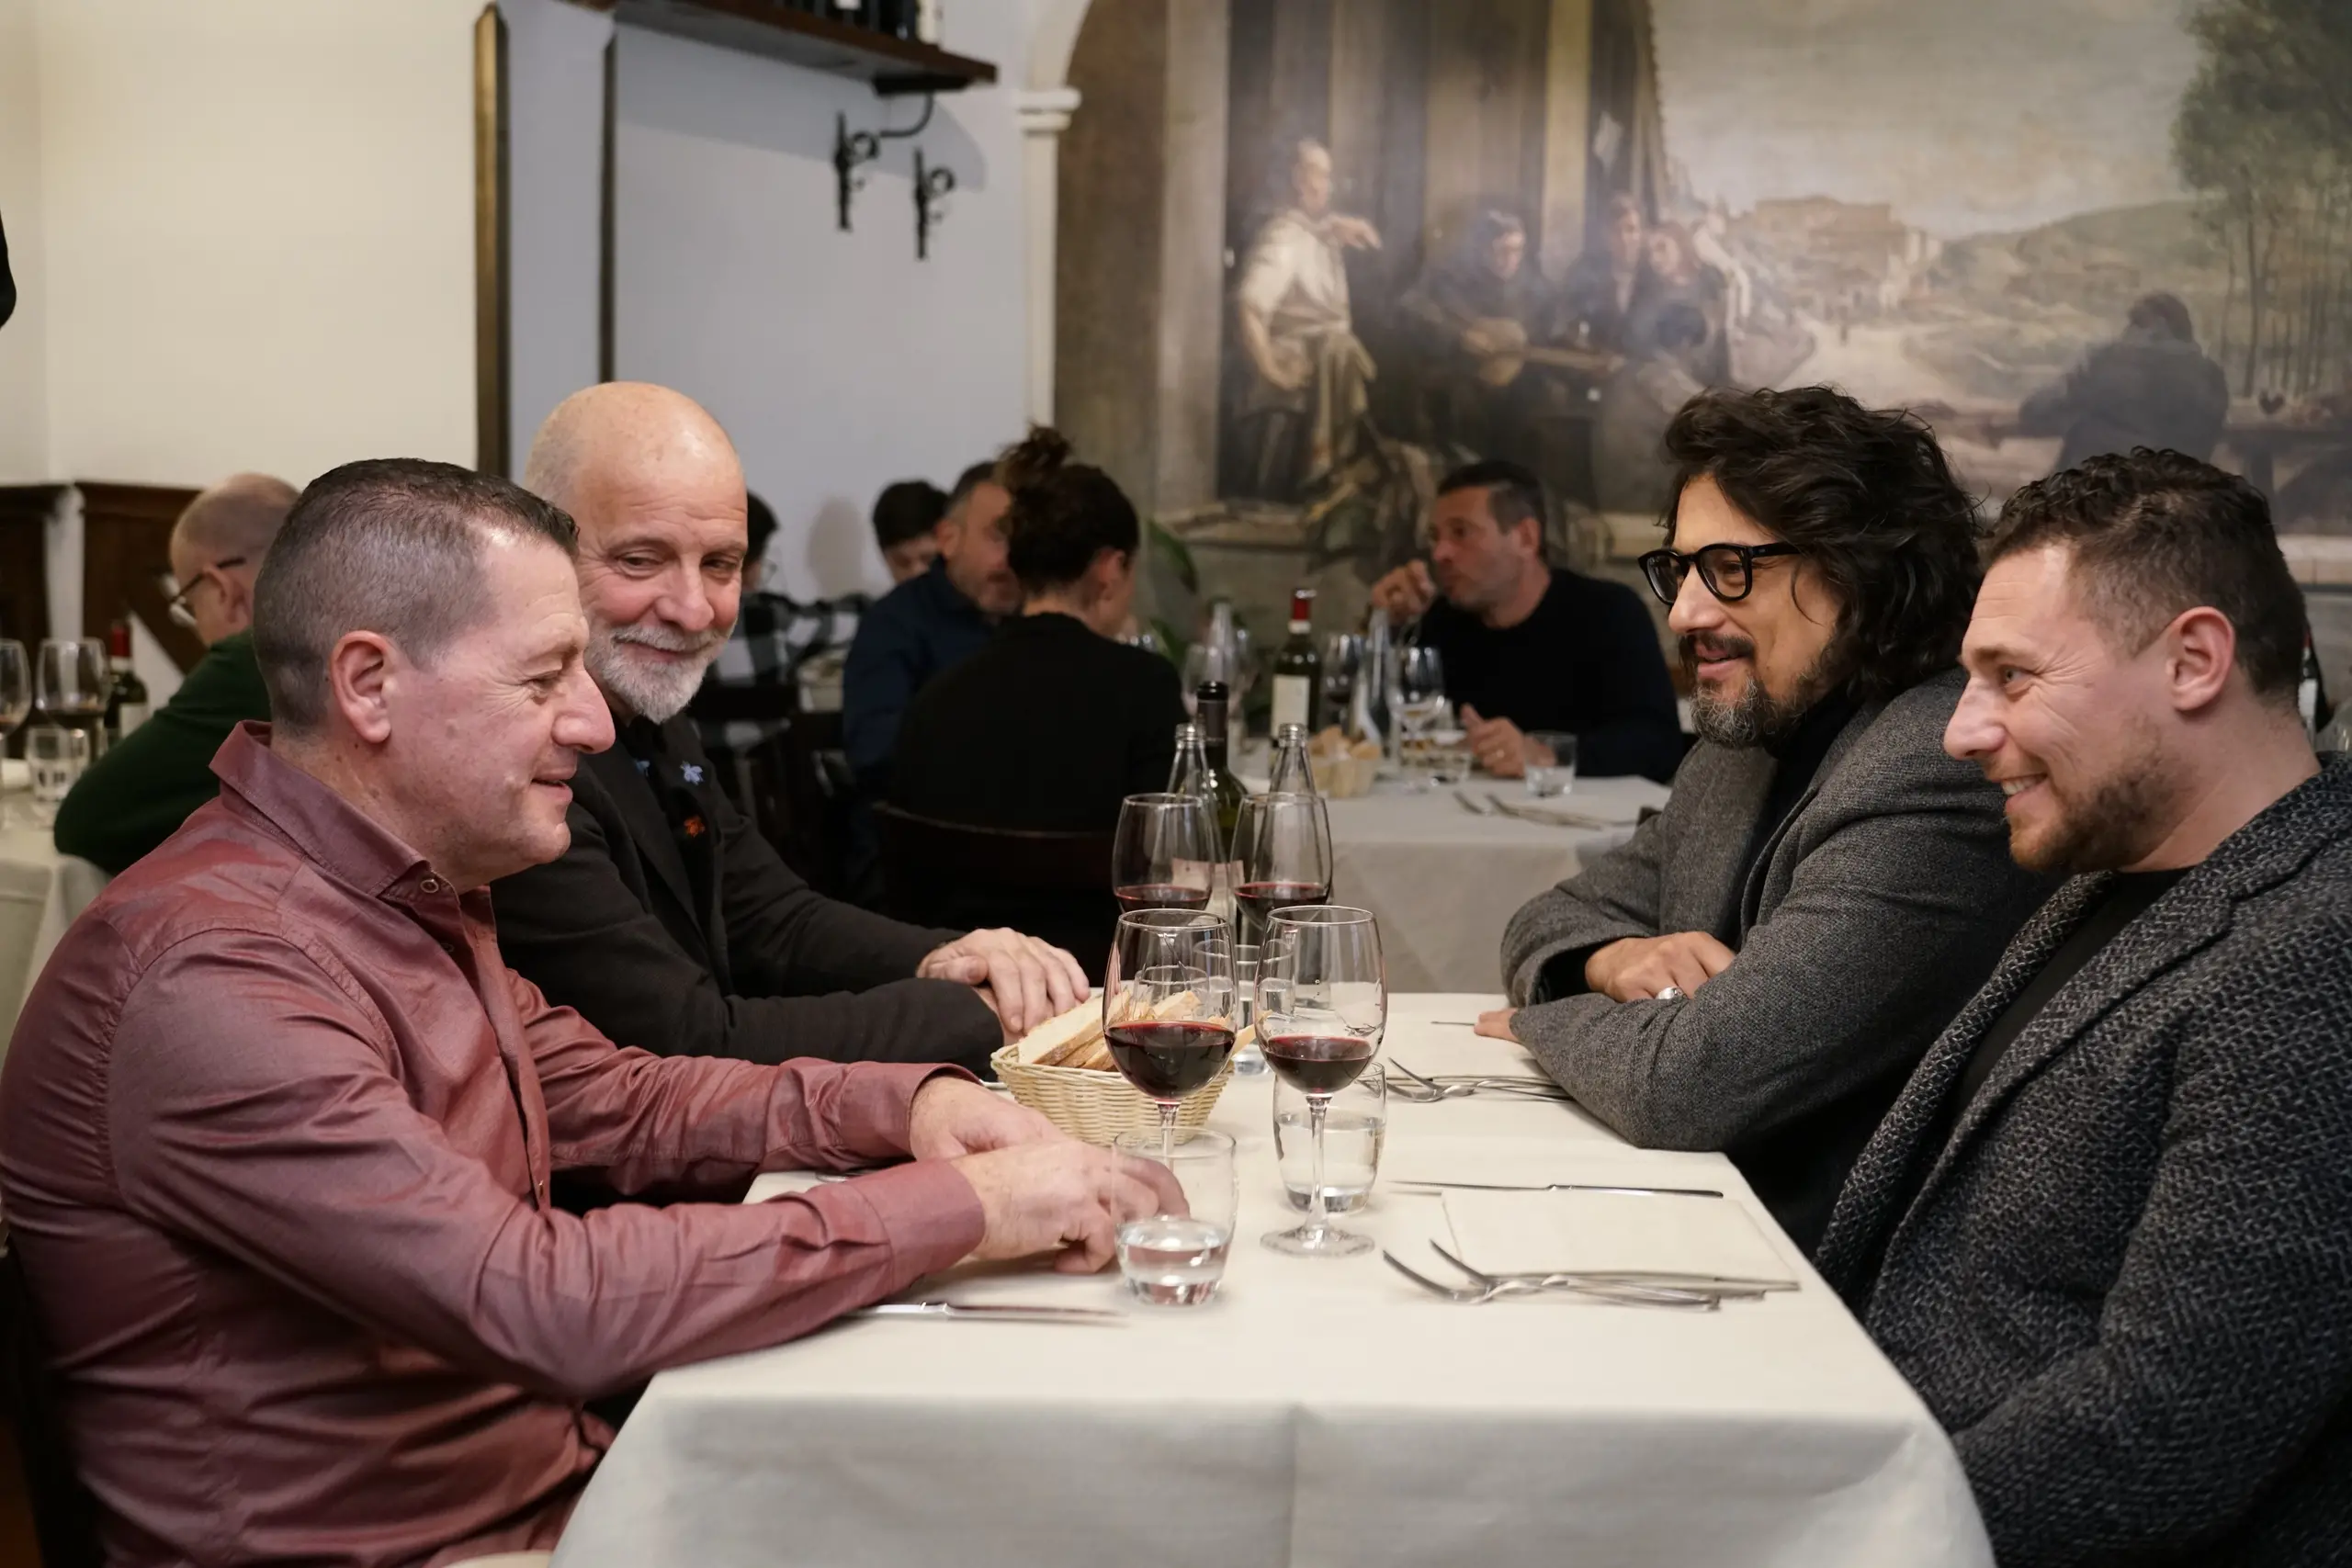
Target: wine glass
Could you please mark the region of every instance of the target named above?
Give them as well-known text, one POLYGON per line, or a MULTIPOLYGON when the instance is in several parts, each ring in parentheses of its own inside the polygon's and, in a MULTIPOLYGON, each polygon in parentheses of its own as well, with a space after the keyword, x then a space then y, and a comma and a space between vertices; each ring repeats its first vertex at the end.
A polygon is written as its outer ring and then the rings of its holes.
POLYGON ((1215 1077, 1235 1047, 1233 941, 1227 923, 1205 913, 1174 908, 1146 908, 1120 915, 1102 992, 1104 1032, 1114 1065, 1129 1084, 1159 1105, 1162 1157, 1172 1152, 1180 1103, 1215 1077))
MULTIPOLYGON (((14 639, 0 639, 0 753, 5 753, 6 741, 28 717, 33 700, 30 662, 23 642, 14 639)), ((7 826, 12 810, 4 795, 0 796, 0 827, 7 826)))
POLYGON ((1355 682, 1363 666, 1365 639, 1359 633, 1337 632, 1327 635, 1322 657, 1323 681, 1323 712, 1330 722, 1344 725, 1350 714, 1355 682))
POLYGON ((1214 823, 1202 799, 1187 794, 1154 793, 1127 796, 1122 801, 1113 851, 1114 892, 1124 912, 1160 907, 1198 911, 1209 899, 1216 855, 1214 823))
POLYGON ((99 723, 106 711, 111 677, 106 646, 94 639, 51 639, 40 642, 34 676, 34 705, 45 718, 89 732, 95 752, 99 723))
POLYGON ((1332 854, 1328 813, 1323 797, 1311 792, 1283 792, 1245 798, 1236 822, 1232 857, 1241 869, 1235 891, 1240 942, 1263 945, 1272 911, 1292 905, 1326 904, 1331 895, 1332 854))
POLYGON ((1399 721, 1399 754, 1417 790, 1428 787, 1425 773, 1412 766, 1408 751, 1415 757, 1423 750, 1419 740, 1430 726, 1444 714, 1446 703, 1442 662, 1437 649, 1417 645, 1397 647, 1392 657, 1389 676, 1389 706, 1399 721))
POLYGON ((1262 1243, 1272 1250, 1295 1256, 1343 1258, 1370 1249, 1371 1238, 1331 1226, 1326 1204, 1325 1124, 1333 1096, 1361 1077, 1378 1051, 1385 1027, 1386 993, 1384 964, 1375 919, 1364 909, 1326 905, 1283 908, 1273 915, 1261 957, 1257 1017, 1259 1042, 1274 1074, 1306 1097, 1313 1158, 1306 1218, 1296 1229, 1266 1234, 1262 1243))

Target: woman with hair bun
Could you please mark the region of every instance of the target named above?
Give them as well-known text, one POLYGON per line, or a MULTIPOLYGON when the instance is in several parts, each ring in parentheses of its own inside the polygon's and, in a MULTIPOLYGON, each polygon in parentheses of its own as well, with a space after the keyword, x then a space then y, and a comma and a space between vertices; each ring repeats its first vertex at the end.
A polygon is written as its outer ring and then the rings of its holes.
MULTIPOLYGON (((988 647, 926 685, 906 714, 891 771, 890 803, 908 812, 954 823, 1008 829, 1104 831, 1114 829, 1124 796, 1164 788, 1173 758, 1173 731, 1185 719, 1178 674, 1163 657, 1117 641, 1129 624, 1141 530, 1136 510, 1113 479, 1097 467, 1073 462, 1068 439, 1049 427, 1038 427, 1001 458, 996 478, 1012 498, 1005 522, 1010 567, 1023 593, 1021 613, 1003 623, 988 647)), ((960 889, 953 908, 926 913, 983 925, 1013 925, 1088 958, 1104 951, 1116 909, 1106 886, 1098 897, 1056 900, 1053 906, 983 889, 960 889)))

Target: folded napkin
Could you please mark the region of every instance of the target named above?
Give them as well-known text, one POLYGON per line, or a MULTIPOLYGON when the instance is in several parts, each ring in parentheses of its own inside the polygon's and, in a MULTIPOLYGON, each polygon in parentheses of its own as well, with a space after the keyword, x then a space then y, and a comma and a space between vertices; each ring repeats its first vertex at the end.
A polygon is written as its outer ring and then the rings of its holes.
POLYGON ((1442 1200, 1459 1255, 1476 1269, 1495 1274, 1611 1272, 1724 1277, 1795 1284, 1793 1272, 1744 1207, 1735 1200, 1606 1192, 1566 1191, 1514 1192, 1448 1191, 1442 1200))
MULTIPOLYGON (((1529 1051, 1515 1042, 1476 1035, 1466 1030, 1448 1028, 1399 1043, 1393 1030, 1385 1044, 1385 1056, 1424 1077, 1458 1076, 1517 1077, 1550 1081, 1529 1051)), ((1464 1011, 1456 1016, 1467 1018, 1475 1015, 1464 1011)))

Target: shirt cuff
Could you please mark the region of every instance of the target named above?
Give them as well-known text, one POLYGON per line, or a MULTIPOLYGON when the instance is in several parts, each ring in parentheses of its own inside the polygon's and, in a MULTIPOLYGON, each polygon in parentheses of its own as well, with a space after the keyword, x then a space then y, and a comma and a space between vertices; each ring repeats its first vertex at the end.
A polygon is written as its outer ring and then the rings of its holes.
POLYGON ((985 1212, 971 1184, 947 1162, 935 1160, 914 1162, 876 1172, 829 1188, 825 1195, 834 1202, 855 1199, 866 1204, 892 1252, 891 1282, 885 1294, 895 1292, 923 1276, 953 1266, 978 1247, 985 1233, 985 1212))

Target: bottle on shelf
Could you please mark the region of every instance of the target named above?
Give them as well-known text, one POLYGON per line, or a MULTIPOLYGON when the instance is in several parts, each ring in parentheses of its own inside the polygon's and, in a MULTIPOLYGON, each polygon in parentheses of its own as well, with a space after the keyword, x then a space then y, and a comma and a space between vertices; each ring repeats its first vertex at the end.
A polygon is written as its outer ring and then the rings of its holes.
POLYGON ((1278 724, 1273 739, 1273 751, 1268 784, 1269 794, 1289 793, 1314 794, 1317 788, 1308 750, 1308 730, 1303 723, 1278 724))
POLYGON ((1303 586, 1294 590, 1290 605, 1287 638, 1276 651, 1272 664, 1272 728, 1276 733, 1285 725, 1302 725, 1310 733, 1320 728, 1319 715, 1322 661, 1312 632, 1312 610, 1315 590, 1303 586))
POLYGON ((147 688, 133 667, 131 634, 127 620, 117 619, 110 627, 108 640, 110 681, 108 700, 104 720, 105 740, 109 747, 135 730, 150 716, 150 699, 147 688))

